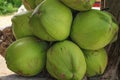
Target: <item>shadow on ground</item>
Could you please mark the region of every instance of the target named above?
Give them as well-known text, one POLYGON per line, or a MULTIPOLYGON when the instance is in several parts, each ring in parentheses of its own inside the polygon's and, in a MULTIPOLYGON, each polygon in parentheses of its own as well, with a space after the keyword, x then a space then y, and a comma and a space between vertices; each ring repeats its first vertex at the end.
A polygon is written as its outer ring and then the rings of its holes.
POLYGON ((53 79, 43 78, 38 77, 40 76, 30 77, 22 77, 18 75, 14 74, 6 76, 0 76, 0 80, 51 80, 53 79))

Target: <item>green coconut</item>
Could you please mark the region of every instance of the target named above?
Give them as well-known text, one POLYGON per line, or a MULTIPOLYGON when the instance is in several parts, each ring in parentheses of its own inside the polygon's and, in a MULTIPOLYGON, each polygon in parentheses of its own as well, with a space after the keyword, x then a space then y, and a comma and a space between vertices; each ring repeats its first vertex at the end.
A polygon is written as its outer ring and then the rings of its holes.
POLYGON ((96 0, 59 0, 61 1, 66 5, 71 8, 75 10, 82 11, 86 11, 91 9, 96 0))
POLYGON ((92 50, 96 50, 104 47, 114 40, 117 35, 118 31, 118 26, 115 21, 113 17, 114 16, 112 16, 106 12, 97 10, 90 10, 90 11, 78 13, 77 16, 76 16, 72 26, 71 33, 70 37, 71 37, 74 42, 78 44, 81 48, 86 49, 92 50))
POLYGON ((91 77, 99 75, 102 75, 104 72, 106 68, 108 60, 107 54, 105 50, 106 49, 101 49, 93 51, 91 50, 83 50, 84 54, 85 54, 85 58, 87 66, 86 76, 91 77))
POLYGON ((37 7, 33 13, 33 15, 30 20, 31 29, 34 35, 39 38, 47 41, 60 41, 65 39, 69 36, 72 20, 72 14, 71 10, 58 1, 56 0, 47 0, 45 1, 37 7))
POLYGON ((70 41, 64 40, 66 41, 58 42, 55 44, 48 50, 47 55, 47 62, 46 66, 47 70, 51 75, 52 76, 58 80, 82 80, 83 76, 84 77, 86 70, 86 64, 84 56, 81 50, 77 45, 70 41))
POLYGON ((16 39, 18 39, 29 36, 33 36, 32 31, 30 29, 29 23, 29 19, 32 13, 33 12, 24 12, 20 13, 16 15, 12 18, 12 30, 14 35, 16 39))
POLYGON ((36 75, 40 72, 41 72, 45 65, 46 61, 46 55, 47 43, 42 41, 40 41, 35 38, 30 37, 26 37, 26 38, 19 39, 11 44, 7 49, 6 52, 6 56, 5 58, 7 66, 10 70, 22 76, 32 76, 36 75))
POLYGON ((23 5, 24 5, 27 10, 34 10, 37 6, 39 4, 44 0, 22 0, 23 5))

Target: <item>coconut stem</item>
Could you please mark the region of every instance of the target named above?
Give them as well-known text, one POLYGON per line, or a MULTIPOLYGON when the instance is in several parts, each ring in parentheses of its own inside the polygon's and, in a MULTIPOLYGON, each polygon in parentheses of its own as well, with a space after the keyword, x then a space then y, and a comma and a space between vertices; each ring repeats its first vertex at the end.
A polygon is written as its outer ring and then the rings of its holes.
POLYGON ((31 17, 37 13, 39 12, 39 8, 40 8, 42 4, 45 4, 43 3, 47 1, 45 0, 43 0, 35 9, 32 14, 31 17))

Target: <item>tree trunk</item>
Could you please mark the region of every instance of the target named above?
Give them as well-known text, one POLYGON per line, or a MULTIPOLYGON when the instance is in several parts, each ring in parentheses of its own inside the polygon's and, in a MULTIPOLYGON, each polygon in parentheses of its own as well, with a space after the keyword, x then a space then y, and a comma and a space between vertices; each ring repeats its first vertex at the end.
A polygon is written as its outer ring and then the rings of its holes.
MULTIPOLYGON (((106 50, 108 51, 109 61, 107 70, 105 74, 104 73, 104 77, 109 77, 110 79, 108 80, 120 80, 120 29, 118 33, 118 38, 116 42, 108 46, 111 46, 106 50)), ((102 0, 103 5, 102 3, 103 8, 107 8, 108 11, 112 14, 113 14, 113 17, 114 15, 118 23, 118 24, 120 28, 120 0, 102 0)))
MULTIPOLYGON (((89 80, 120 80, 120 29, 118 33, 118 37, 117 41, 112 44, 108 45, 106 51, 107 49, 108 55, 108 60, 109 58, 108 63, 108 64, 107 68, 105 72, 102 76, 98 77, 96 77, 88 79, 89 80)), ((120 0, 102 0, 101 6, 101 10, 105 10, 111 13, 116 19, 118 23, 118 24, 120 28, 120 0)))

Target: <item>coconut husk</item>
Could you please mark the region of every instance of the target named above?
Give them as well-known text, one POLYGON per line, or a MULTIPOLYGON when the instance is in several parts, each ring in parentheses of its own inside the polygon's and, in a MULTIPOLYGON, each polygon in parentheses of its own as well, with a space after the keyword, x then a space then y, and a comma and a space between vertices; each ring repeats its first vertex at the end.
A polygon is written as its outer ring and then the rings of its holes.
POLYGON ((6 29, 0 30, 0 56, 1 54, 4 58, 6 53, 6 49, 14 40, 15 42, 15 38, 12 32, 12 28, 10 27, 9 27, 4 28, 6 29))

